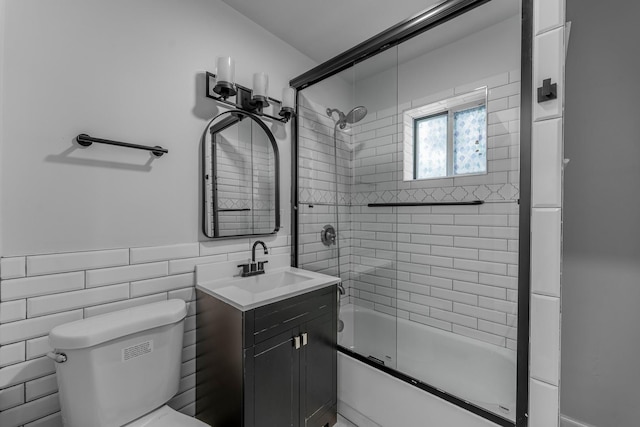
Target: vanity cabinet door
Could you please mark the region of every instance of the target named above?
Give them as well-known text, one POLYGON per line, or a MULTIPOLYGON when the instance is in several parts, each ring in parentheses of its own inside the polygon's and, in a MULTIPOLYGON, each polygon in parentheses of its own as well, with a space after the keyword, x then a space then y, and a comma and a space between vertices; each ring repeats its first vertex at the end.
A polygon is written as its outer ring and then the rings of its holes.
POLYGON ((198 291, 196 323, 197 354, 196 359, 196 417, 212 426, 221 427, 327 427, 336 423, 337 369, 337 355, 336 350, 337 326, 336 287, 332 286, 243 312, 222 301, 198 291))
POLYGON ((301 337, 306 333, 306 345, 303 345, 300 357, 300 384, 301 426, 323 426, 327 424, 332 425, 335 421, 335 411, 330 410, 335 408, 337 397, 337 363, 336 342, 337 328, 335 315, 331 313, 306 323, 301 329, 301 337))
POLYGON ((295 348, 294 337, 299 336, 299 329, 295 328, 265 341, 246 350, 246 376, 247 392, 253 396, 248 396, 247 407, 254 406, 244 413, 248 422, 244 425, 256 427, 299 427, 299 368, 300 350, 295 348), (249 403, 253 399, 253 406, 249 403))

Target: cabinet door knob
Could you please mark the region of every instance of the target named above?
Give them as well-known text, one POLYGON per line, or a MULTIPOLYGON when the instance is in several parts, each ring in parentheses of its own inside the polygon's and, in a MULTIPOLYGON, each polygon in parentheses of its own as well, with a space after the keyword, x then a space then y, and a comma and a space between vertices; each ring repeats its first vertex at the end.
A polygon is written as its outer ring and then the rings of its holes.
POLYGON ((303 346, 307 345, 308 341, 308 334, 306 333, 302 333, 302 346, 303 346))
POLYGON ((295 349, 300 349, 301 346, 300 341, 300 336, 296 336, 293 338, 294 344, 295 349))

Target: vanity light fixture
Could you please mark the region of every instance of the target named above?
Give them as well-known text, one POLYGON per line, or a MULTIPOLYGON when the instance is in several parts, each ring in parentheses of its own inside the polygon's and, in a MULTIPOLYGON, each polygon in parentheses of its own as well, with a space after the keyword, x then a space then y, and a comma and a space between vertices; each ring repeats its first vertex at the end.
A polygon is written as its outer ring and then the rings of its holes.
POLYGON ((269 106, 268 99, 268 89, 269 79, 267 74, 263 72, 254 73, 253 78, 253 85, 252 102, 259 104, 262 108, 269 106))
POLYGON ((287 123, 295 113, 295 90, 289 87, 283 89, 282 93, 283 101, 268 97, 269 85, 269 75, 263 72, 253 73, 253 89, 246 88, 234 82, 235 76, 235 60, 231 57, 218 57, 217 62, 217 73, 206 72, 206 96, 216 101, 237 109, 240 109, 253 114, 276 121, 287 123), (273 103, 281 105, 278 113, 279 117, 270 116, 262 111, 273 103), (227 99, 235 95, 235 103, 227 99))
POLYGON ((219 57, 217 60, 217 80, 213 91, 218 94, 224 99, 237 94, 236 93, 234 81, 235 77, 235 60, 231 57, 219 57))
POLYGON ((295 91, 292 87, 287 87, 282 89, 282 103, 281 108, 279 112, 279 115, 288 121, 295 113, 295 91))

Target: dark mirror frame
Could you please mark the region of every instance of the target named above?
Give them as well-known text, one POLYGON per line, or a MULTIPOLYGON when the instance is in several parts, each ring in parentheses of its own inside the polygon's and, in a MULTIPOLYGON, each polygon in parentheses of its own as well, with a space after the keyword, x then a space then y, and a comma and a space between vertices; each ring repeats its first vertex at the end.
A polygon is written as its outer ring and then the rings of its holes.
POLYGON ((222 112, 209 121, 202 135, 201 140, 202 150, 201 154, 202 164, 202 208, 203 216, 202 229, 205 236, 209 238, 218 239, 224 239, 254 236, 260 236, 276 234, 280 228, 280 182, 279 153, 275 138, 272 132, 260 118, 254 114, 238 109, 233 109, 222 112), (274 230, 269 233, 249 233, 245 234, 220 236, 217 209, 217 187, 215 181, 215 174, 216 160, 215 149, 212 153, 212 158, 211 177, 207 172, 207 151, 208 147, 211 142, 207 140, 207 133, 214 135, 236 124, 245 119, 249 118, 263 130, 270 141, 274 156, 275 170, 274 184, 275 186, 274 217, 275 223, 274 230), (207 204, 213 201, 214 208, 212 213, 214 226, 211 234, 208 230, 209 223, 211 222, 211 218, 207 209, 207 204), (214 180, 213 186, 213 190, 210 195, 207 189, 208 180, 214 180))

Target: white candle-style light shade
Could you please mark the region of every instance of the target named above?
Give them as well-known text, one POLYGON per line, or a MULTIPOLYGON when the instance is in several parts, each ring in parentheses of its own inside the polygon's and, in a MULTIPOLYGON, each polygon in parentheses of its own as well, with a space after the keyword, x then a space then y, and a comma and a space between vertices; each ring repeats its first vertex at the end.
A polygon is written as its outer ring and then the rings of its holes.
POLYGON ((234 84, 235 72, 235 60, 231 57, 219 57, 217 60, 217 81, 223 81, 234 84))
POLYGON ((295 91, 292 87, 287 87, 282 89, 282 108, 288 108, 292 110, 294 110, 295 106, 295 91))
POLYGON ((282 104, 280 109, 279 114, 287 123, 295 113, 295 90, 289 87, 285 87, 282 92, 282 104))
POLYGON ((254 73, 253 78, 253 94, 252 98, 254 102, 258 102, 264 107, 269 105, 268 100, 268 93, 269 79, 267 74, 263 72, 254 73))
POLYGON ((217 83, 214 89, 214 91, 224 97, 232 96, 236 94, 234 83, 235 83, 235 60, 231 57, 219 57, 217 60, 217 83))

